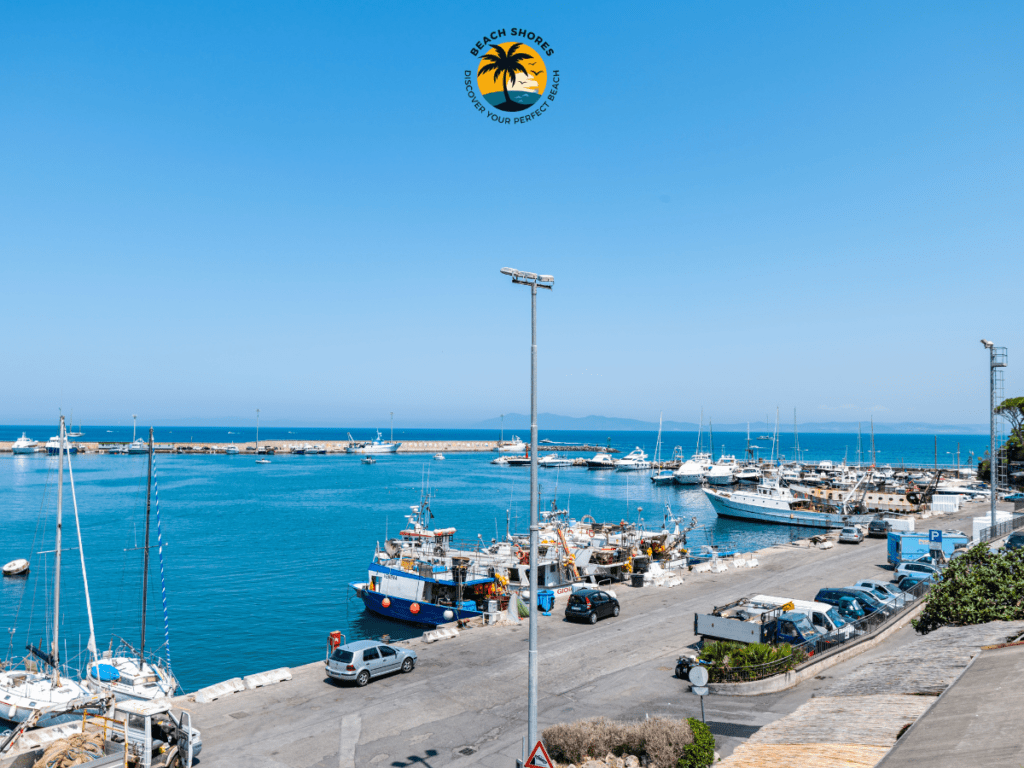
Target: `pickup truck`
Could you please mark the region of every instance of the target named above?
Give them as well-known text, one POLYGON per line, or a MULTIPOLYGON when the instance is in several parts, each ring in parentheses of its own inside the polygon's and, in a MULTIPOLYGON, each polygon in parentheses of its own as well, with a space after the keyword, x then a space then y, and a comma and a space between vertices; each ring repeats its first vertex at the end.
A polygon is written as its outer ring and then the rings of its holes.
POLYGON ((754 643, 780 644, 787 643, 794 645, 821 638, 822 633, 817 630, 805 614, 794 610, 795 606, 791 602, 781 605, 749 598, 744 598, 724 606, 715 608, 710 614, 695 613, 694 632, 704 640, 728 640, 747 644, 754 643))
POLYGON ((780 607, 787 604, 792 604, 795 611, 805 614, 810 620, 812 624, 820 633, 847 640, 855 634, 854 628, 837 607, 829 604, 810 601, 795 600, 763 595, 755 595, 752 600, 765 603, 770 603, 780 607))

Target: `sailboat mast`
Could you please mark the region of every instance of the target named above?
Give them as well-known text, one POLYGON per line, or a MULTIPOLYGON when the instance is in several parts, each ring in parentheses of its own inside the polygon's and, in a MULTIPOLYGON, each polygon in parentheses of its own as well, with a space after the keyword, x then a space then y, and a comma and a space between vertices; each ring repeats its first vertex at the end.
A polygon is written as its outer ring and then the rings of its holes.
POLYGON ((393 412, 390 412, 391 423, 390 430, 390 442, 392 443, 394 442, 393 437, 393 412))
POLYGON ((59 467, 58 478, 58 499, 55 550, 54 620, 52 649, 53 669, 52 682, 55 687, 60 687, 59 658, 59 629, 60 607, 60 581, 62 534, 63 465, 64 461, 65 431, 64 418, 61 414, 60 423, 59 467))
POLYGON ((258 437, 259 421, 259 413, 260 413, 259 409, 256 409, 257 420, 256 429, 256 450, 257 456, 259 453, 259 441, 258 437))
POLYGON ((148 466, 144 544, 144 556, 142 595, 141 634, 141 639, 139 655, 141 660, 144 654, 146 637, 146 624, 149 556, 150 520, 153 458, 154 447, 153 438, 153 428, 150 426, 149 437, 148 466))
POLYGON ((711 454, 711 461, 714 462, 714 455, 713 432, 713 424, 709 418, 709 442, 711 454))
POLYGON ((871 448, 872 468, 874 468, 876 464, 876 459, 874 438, 873 421, 873 415, 871 418, 871 448))
POLYGON ((796 408, 794 408, 794 434, 795 444, 794 449, 796 454, 796 458, 798 462, 801 460, 797 422, 796 408))

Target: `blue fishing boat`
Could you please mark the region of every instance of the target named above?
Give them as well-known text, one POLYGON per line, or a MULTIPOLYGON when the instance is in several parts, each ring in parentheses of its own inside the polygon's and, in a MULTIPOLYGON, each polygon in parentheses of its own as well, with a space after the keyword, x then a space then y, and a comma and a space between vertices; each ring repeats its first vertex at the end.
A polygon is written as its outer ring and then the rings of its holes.
POLYGON ((488 557, 478 550, 454 548, 453 543, 456 528, 428 529, 427 524, 432 515, 427 498, 422 505, 412 507, 412 514, 407 516, 410 526, 400 532, 400 538, 387 540, 383 549, 378 546, 368 570, 368 581, 349 584, 363 601, 367 610, 390 619, 416 624, 432 626, 480 616, 489 609, 498 610, 499 593, 503 588, 488 557))

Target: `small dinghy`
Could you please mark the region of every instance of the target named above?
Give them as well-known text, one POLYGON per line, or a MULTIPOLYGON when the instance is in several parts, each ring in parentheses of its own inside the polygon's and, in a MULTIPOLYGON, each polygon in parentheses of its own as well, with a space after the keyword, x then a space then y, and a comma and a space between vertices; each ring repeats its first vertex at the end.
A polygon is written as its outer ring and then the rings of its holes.
POLYGON ((445 460, 445 456, 441 453, 436 453, 433 457, 434 460, 445 460))
POLYGON ((2 572, 4 576, 17 576, 28 575, 29 571, 29 562, 25 559, 16 559, 3 566, 2 572))
POLYGON ((370 456, 366 456, 361 459, 362 464, 375 464, 376 460, 370 456))

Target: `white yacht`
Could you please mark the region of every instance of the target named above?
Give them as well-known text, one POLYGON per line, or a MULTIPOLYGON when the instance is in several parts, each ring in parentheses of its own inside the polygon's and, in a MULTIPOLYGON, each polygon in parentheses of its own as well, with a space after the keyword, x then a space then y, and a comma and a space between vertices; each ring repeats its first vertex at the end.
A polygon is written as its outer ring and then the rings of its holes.
POLYGON ((437 453, 432 456, 434 460, 442 461, 445 460, 445 456, 440 452, 437 453))
POLYGON ((15 454, 31 454, 37 452, 38 448, 38 442, 27 437, 26 433, 23 432, 23 435, 14 442, 12 446, 12 452, 15 454))
POLYGON ((64 447, 64 451, 70 455, 77 454, 77 447, 72 444, 68 441, 66 435, 62 438, 59 436, 53 436, 46 442, 45 449, 47 454, 53 456, 60 454, 62 441, 64 447))
POLYGON ((637 447, 624 457, 613 462, 617 471, 628 471, 647 470, 651 469, 652 465, 647 455, 641 448, 637 447))
POLYGON ((611 455, 604 452, 599 452, 586 462, 588 469, 592 470, 607 469, 615 469, 615 464, 611 455))
POLYGON ((712 466, 706 477, 709 484, 716 485, 728 485, 734 482, 733 474, 736 467, 736 460, 734 456, 721 456, 717 462, 712 466))
POLYGON ((117 700, 152 700, 173 696, 178 688, 178 683, 167 666, 154 657, 143 658, 125 642, 115 651, 105 651, 97 661, 88 665, 83 681, 91 688, 113 693, 117 700))
POLYGON ((761 471, 758 467, 750 465, 739 467, 734 471, 734 477, 738 482, 745 483, 758 483, 762 475, 761 471))
POLYGON ((128 454, 136 455, 141 454, 147 454, 149 451, 148 445, 143 438, 137 438, 127 446, 127 450, 128 454))
POLYGON ((548 468, 565 467, 572 466, 573 460, 568 457, 560 456, 556 453, 550 453, 538 458, 538 466, 548 468))
POLYGON ((233 443, 225 448, 225 455, 238 455, 240 451, 239 450, 238 446, 233 443))
POLYGON ((518 436, 513 436, 512 440, 508 442, 500 441, 497 445, 496 450, 500 453, 525 453, 527 446, 518 436))
POLYGON ((492 459, 490 463, 495 465, 506 466, 509 464, 509 460, 507 456, 500 455, 492 459))
POLYGON ((676 483, 684 485, 693 485, 700 484, 705 476, 709 471, 712 463, 709 454, 697 453, 689 460, 683 463, 674 473, 676 483))

